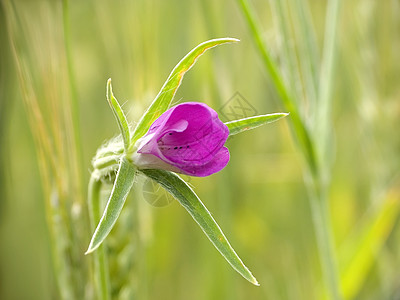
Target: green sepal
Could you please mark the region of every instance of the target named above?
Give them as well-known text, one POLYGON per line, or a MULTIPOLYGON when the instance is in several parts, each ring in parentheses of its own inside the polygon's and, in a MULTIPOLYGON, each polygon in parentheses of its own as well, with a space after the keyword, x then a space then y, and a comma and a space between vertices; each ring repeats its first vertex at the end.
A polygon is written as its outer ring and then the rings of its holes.
POLYGON ((246 279, 253 284, 258 286, 259 284, 255 278, 236 253, 226 238, 219 226, 199 198, 186 182, 174 173, 162 170, 149 169, 145 170, 141 170, 141 172, 158 183, 167 191, 176 198, 179 203, 183 206, 201 228, 205 234, 216 248, 233 268, 246 279))
POLYGON ((265 124, 267 124, 278 120, 288 115, 288 113, 274 113, 272 114, 262 115, 250 117, 242 119, 226 122, 225 125, 227 125, 229 130, 229 136, 235 135, 244 131, 245 131, 256 128, 265 124))
POLYGON ((134 182, 136 171, 136 167, 133 165, 124 157, 121 160, 116 178, 113 187, 112 191, 102 217, 99 222, 95 231, 93 235, 87 251, 85 254, 89 254, 98 248, 110 232, 117 220, 119 216, 124 204, 128 194, 134 182))
POLYGON ((117 121, 123 140, 125 152, 126 150, 127 152, 130 144, 130 131, 128 123, 125 115, 119 103, 116 98, 115 98, 112 90, 111 79, 110 77, 107 82, 107 90, 106 94, 107 100, 117 121))
POLYGON ((137 139, 141 137, 146 133, 153 122, 163 113, 168 109, 179 86, 185 73, 192 67, 200 56, 207 50, 222 44, 236 42, 240 41, 238 39, 230 38, 221 38, 207 41, 200 44, 188 53, 175 67, 172 71, 156 97, 140 120, 133 133, 132 144, 136 142, 137 139))

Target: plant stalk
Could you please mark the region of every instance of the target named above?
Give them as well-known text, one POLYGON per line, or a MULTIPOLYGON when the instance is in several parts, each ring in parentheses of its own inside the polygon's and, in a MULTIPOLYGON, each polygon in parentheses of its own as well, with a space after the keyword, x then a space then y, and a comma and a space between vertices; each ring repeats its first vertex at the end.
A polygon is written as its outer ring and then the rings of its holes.
POLYGON ((329 211, 329 203, 327 193, 327 188, 321 182, 321 180, 315 178, 310 181, 306 180, 305 184, 308 190, 309 199, 314 229, 316 237, 317 247, 321 265, 322 272, 328 296, 328 299, 337 300, 342 299, 341 290, 340 290, 336 259, 334 248, 333 232, 331 223, 331 219, 329 211))

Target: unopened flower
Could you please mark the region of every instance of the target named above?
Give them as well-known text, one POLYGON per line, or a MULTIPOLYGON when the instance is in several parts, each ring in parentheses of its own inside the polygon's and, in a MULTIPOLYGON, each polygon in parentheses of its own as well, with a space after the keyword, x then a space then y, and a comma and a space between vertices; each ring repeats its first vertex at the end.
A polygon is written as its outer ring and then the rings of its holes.
POLYGON ((171 108, 164 113, 153 123, 148 131, 142 138, 137 141, 136 146, 137 150, 132 159, 136 166, 143 169, 150 168, 169 170, 193 176, 203 177, 218 172, 226 166, 230 158, 228 149, 224 146, 229 134, 229 129, 218 117, 218 113, 204 103, 194 102, 187 102, 171 108))

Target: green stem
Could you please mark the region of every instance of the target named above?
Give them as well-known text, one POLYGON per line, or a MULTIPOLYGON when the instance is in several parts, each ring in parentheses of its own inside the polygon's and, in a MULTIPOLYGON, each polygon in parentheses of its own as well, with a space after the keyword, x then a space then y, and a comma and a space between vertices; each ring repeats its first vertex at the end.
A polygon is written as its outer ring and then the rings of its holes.
POLYGON ((339 278, 337 268, 333 236, 330 213, 329 212, 329 204, 326 186, 318 179, 313 178, 310 180, 306 180, 306 186, 308 190, 310 204, 314 228, 319 256, 324 280, 329 299, 337 300, 342 299, 342 296, 339 284, 339 278))
POLYGON ((315 228, 318 242, 318 246, 322 262, 322 267, 326 284, 330 293, 331 299, 342 299, 336 262, 334 252, 334 244, 330 218, 328 203, 327 191, 330 179, 330 169, 332 158, 329 156, 331 153, 330 149, 332 137, 330 133, 331 115, 332 86, 336 52, 337 28, 337 23, 339 14, 340 0, 330 0, 327 4, 324 47, 320 76, 319 86, 318 103, 315 123, 315 145, 318 152, 320 171, 319 169, 318 188, 321 191, 318 198, 310 197, 311 204, 315 228))
POLYGON ((95 159, 93 162, 93 167, 96 169, 103 169, 110 166, 117 165, 116 169, 118 169, 118 166, 122 155, 109 155, 111 156, 107 156, 95 159))
MULTIPOLYGON (((104 245, 101 245, 93 255, 94 261, 94 269, 95 283, 97 294, 96 299, 106 300, 111 299, 110 294, 110 284, 108 266, 107 258, 104 245)), ((89 210, 90 220, 92 231, 96 228, 96 226, 99 221, 101 216, 100 207, 100 201, 101 181, 97 180, 95 176, 91 176, 89 184, 89 190, 88 194, 89 202, 89 210)))

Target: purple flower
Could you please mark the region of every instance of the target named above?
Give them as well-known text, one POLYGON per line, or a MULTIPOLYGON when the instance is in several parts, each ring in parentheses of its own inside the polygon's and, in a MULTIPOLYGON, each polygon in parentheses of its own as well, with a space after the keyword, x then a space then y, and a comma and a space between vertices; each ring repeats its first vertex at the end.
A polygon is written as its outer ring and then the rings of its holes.
POLYGON ((132 158, 134 163, 140 168, 153 168, 169 170, 193 176, 203 177, 218 172, 226 166, 229 160, 229 151, 224 145, 229 134, 229 128, 218 118, 218 114, 204 103, 192 102, 181 104, 171 108, 161 115, 151 126, 148 132, 140 139, 136 143, 137 151, 132 158))

